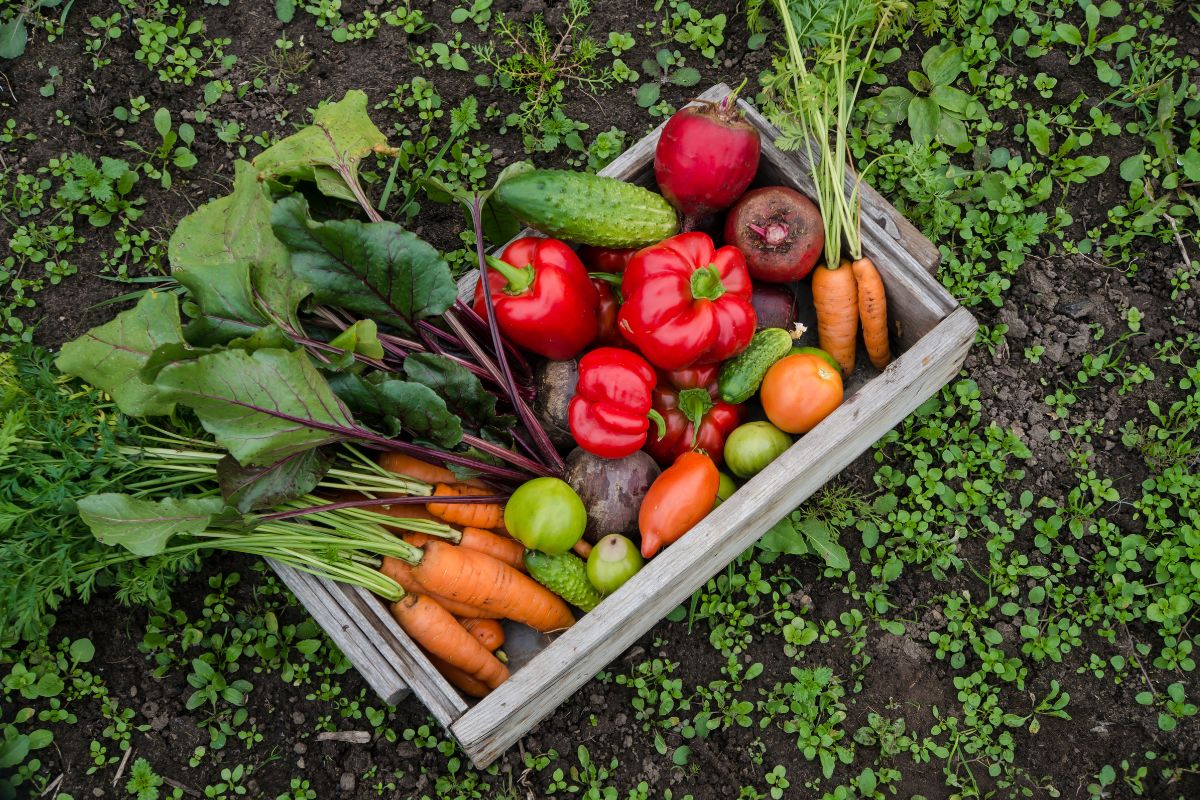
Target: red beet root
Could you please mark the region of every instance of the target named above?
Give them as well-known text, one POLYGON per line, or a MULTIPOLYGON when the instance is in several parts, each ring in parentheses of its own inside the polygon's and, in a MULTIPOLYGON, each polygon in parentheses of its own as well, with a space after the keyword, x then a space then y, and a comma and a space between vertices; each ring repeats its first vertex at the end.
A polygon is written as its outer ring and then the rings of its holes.
POLYGON ((677 112, 666 124, 656 149, 654 165, 658 187, 670 203, 684 215, 684 230, 693 230, 697 219, 730 206, 743 194, 757 172, 760 154, 759 132, 745 120, 731 95, 720 102, 688 107, 677 112))
POLYGON ((817 206, 806 197, 787 187, 775 186, 759 188, 745 194, 727 214, 725 229, 725 241, 742 251, 752 278, 759 281, 788 282, 799 280, 807 276, 820 258, 824 247, 824 228, 817 206))

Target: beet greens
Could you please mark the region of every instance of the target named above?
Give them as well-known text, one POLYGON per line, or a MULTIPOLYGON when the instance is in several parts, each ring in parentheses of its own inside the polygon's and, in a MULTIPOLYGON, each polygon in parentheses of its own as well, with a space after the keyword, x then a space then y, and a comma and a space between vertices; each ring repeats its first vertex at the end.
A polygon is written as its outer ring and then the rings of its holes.
MULTIPOLYGON (((228 454, 220 466, 223 499, 237 505, 286 502, 307 491, 332 468, 322 453, 331 445, 349 442, 374 450, 395 450, 442 463, 465 475, 482 475, 502 484, 514 484, 536 475, 562 474, 563 462, 527 405, 529 366, 499 334, 490 305, 484 321, 461 302, 449 265, 436 249, 399 225, 381 218, 358 181, 358 165, 372 154, 395 154, 367 115, 365 94, 351 91, 341 101, 318 108, 312 124, 236 167, 232 193, 205 204, 180 222, 169 243, 169 262, 181 292, 146 292, 136 306, 63 347, 56 366, 110 394, 120 410, 133 416, 163 416, 186 409, 228 454), (314 218, 308 200, 315 193, 358 204, 368 218, 314 218)), ((475 232, 480 269, 485 271, 484 236, 502 241, 513 233, 513 222, 483 194, 436 187, 466 207, 475 232)), ((501 175, 500 180, 529 167, 516 164, 501 175)))

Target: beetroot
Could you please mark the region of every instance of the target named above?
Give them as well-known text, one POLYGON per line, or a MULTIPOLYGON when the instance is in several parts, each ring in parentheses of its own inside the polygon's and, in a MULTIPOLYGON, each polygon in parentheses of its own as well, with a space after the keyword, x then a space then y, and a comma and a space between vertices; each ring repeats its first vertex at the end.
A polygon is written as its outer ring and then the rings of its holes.
POLYGON ((794 294, 787 286, 767 283, 754 284, 751 302, 756 314, 756 329, 771 328, 780 328, 791 331, 797 320, 797 302, 794 294))
POLYGON ((663 195, 684 217, 683 230, 693 230, 704 216, 729 207, 743 194, 757 172, 760 154, 760 139, 758 131, 746 121, 736 106, 734 95, 730 95, 718 103, 706 103, 681 109, 666 123, 655 151, 654 167, 657 183, 663 195))
POLYGON ((752 278, 756 280, 783 283, 802 279, 808 275, 820 257, 824 247, 824 228, 818 207, 802 194, 784 186, 761 187, 745 194, 728 213, 725 226, 725 241, 741 250, 752 278))

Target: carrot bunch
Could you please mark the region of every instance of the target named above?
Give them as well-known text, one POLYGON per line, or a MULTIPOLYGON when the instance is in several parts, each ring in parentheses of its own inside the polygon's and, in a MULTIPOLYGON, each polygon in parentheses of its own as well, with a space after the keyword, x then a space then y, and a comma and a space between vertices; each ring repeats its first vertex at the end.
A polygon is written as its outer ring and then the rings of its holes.
POLYGON ((812 273, 812 287, 820 347, 837 360, 845 377, 852 373, 855 363, 858 331, 860 321, 869 358, 875 368, 881 370, 891 361, 888 330, 886 296, 882 280, 871 259, 862 257, 850 262, 842 260, 836 268, 823 263, 812 273))
POLYGON ((503 644, 503 632, 497 620, 505 617, 545 632, 566 628, 575 622, 569 608, 561 598, 507 564, 485 553, 432 538, 419 548, 410 544, 414 554, 401 557, 384 557, 381 572, 403 586, 405 595, 391 606, 393 617, 429 656, 444 677, 468 696, 481 697, 508 677, 508 671, 490 652, 503 644))
POLYGON ((403 630, 428 653, 450 668, 449 672, 462 681, 462 689, 470 694, 490 691, 509 677, 508 669, 470 632, 436 600, 422 594, 407 594, 391 606, 391 613, 403 630))
POLYGON ((783 27, 783 38, 791 81, 777 86, 778 97, 772 117, 795 146, 804 148, 824 229, 825 264, 814 270, 812 286, 821 349, 831 353, 847 378, 854 368, 858 325, 860 318, 870 361, 880 370, 890 361, 884 287, 876 267, 863 253, 860 233, 863 174, 854 173, 850 149, 854 106, 877 45, 894 24, 896 9, 883 4, 867 26, 858 15, 848 14, 835 16, 823 46, 814 48, 802 44, 789 0, 772 0, 783 27), (843 261, 843 244, 850 261, 843 261))
MULTIPOLYGON (((444 677, 468 697, 483 697, 509 674, 493 653, 504 641, 500 618, 511 619, 543 632, 561 630, 573 624, 575 618, 563 600, 525 574, 522 543, 495 529, 503 525, 503 508, 499 503, 429 502, 423 505, 406 504, 380 505, 375 510, 392 518, 385 526, 397 533, 408 549, 403 555, 384 555, 380 571, 402 587, 407 596, 392 605, 392 614, 444 677)), ((387 453, 378 462, 386 469, 435 486, 434 497, 464 497, 495 491, 485 483, 460 481, 448 469, 401 454, 387 453)))

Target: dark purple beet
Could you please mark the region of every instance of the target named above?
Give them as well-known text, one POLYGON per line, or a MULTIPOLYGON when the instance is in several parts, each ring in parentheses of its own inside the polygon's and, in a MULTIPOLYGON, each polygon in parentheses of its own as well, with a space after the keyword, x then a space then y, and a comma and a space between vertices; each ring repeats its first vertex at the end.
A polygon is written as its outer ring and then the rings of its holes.
POLYGON ((796 298, 790 288, 782 284, 769 284, 759 283, 754 285, 751 302, 757 316, 756 329, 770 328, 782 328, 790 331, 797 320, 796 298))
POLYGON ((818 261, 824 248, 824 228, 817 206, 802 194, 784 186, 761 187, 745 194, 728 212, 724 232, 726 244, 732 244, 742 251, 751 277, 757 281, 788 283, 805 278, 818 261))

